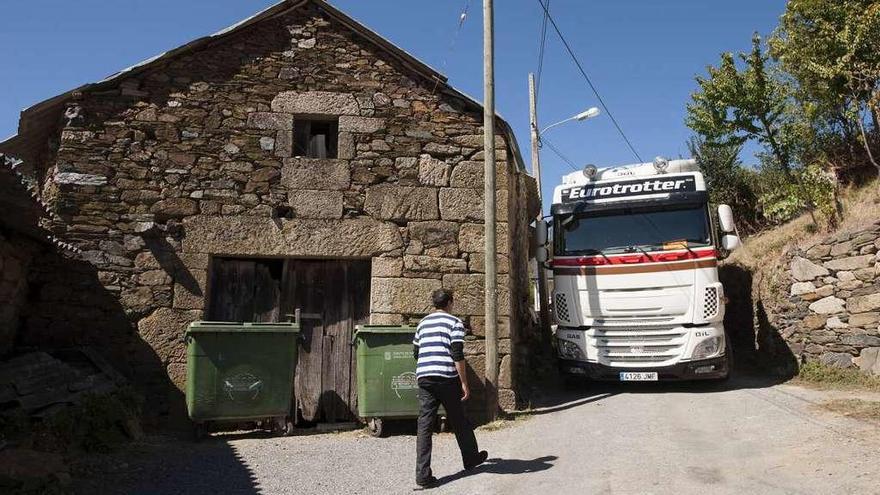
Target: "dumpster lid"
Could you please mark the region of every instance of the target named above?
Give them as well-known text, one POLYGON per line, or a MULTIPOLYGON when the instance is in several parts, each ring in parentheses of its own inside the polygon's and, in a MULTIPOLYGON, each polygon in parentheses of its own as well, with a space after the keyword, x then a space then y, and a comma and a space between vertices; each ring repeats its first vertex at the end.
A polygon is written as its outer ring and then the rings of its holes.
POLYGON ((197 333, 201 332, 212 333, 224 332, 237 333, 243 333, 247 332, 256 333, 297 333, 301 330, 299 324, 295 322, 273 322, 269 323, 253 322, 233 322, 211 321, 194 321, 188 326, 187 333, 197 333))
POLYGON ((358 325, 356 329, 356 334, 366 333, 375 334, 399 334, 406 333, 411 334, 415 333, 416 329, 415 327, 401 325, 358 325))

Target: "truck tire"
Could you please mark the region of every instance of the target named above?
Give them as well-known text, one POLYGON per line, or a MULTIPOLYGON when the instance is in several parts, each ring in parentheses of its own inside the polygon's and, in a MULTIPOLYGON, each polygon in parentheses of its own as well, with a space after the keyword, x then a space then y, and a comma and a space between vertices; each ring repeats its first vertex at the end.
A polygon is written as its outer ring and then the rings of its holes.
POLYGON ((727 373, 724 377, 716 378, 709 381, 718 384, 723 384, 728 382, 733 372, 734 364, 734 358, 733 349, 730 344, 730 338, 725 331, 725 354, 727 361, 727 373))
POLYGON ((587 383, 585 379, 581 377, 572 375, 566 375, 568 374, 562 376, 562 383, 564 390, 575 391, 583 390, 586 386, 587 383))

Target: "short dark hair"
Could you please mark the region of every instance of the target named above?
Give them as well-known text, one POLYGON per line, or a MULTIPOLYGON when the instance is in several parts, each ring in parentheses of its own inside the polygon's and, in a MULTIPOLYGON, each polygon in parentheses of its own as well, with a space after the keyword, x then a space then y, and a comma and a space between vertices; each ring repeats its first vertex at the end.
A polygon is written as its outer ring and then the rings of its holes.
POLYGON ((432 292, 432 300, 433 306, 437 309, 443 309, 448 307, 453 301, 453 294, 451 290, 445 289, 438 289, 432 292))

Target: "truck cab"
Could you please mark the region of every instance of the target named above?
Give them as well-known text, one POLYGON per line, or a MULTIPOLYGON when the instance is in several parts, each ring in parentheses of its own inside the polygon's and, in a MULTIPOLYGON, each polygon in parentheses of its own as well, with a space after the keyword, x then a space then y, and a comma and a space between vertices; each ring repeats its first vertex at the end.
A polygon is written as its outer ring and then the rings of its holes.
POLYGON ((727 378, 729 371, 729 351, 723 323, 725 308, 724 290, 718 276, 719 255, 740 246, 729 206, 710 207, 705 181, 694 159, 669 161, 658 158, 655 162, 599 170, 593 167, 565 176, 562 184, 555 188, 551 216, 552 237, 540 234, 547 248, 539 248, 539 260, 552 258, 553 287, 552 302, 556 326, 555 333, 560 369, 564 374, 597 380, 642 381, 727 378))

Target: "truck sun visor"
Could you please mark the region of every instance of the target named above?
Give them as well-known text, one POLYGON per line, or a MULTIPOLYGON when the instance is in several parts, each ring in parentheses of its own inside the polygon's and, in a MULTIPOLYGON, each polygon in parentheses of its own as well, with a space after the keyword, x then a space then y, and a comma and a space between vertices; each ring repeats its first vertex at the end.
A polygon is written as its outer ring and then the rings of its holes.
POLYGON ((701 204, 708 201, 708 195, 706 191, 692 191, 690 192, 674 192, 660 196, 650 197, 634 197, 625 201, 619 201, 625 197, 618 197, 617 201, 595 202, 589 200, 567 201, 561 204, 552 204, 551 215, 571 215, 596 211, 616 210, 621 208, 634 209, 643 207, 648 208, 655 208, 659 206, 675 205, 701 204))
POLYGON ((575 186, 562 190, 562 203, 572 202, 621 198, 625 197, 690 192, 696 192, 696 183, 694 175, 679 175, 681 176, 656 177, 616 182, 612 184, 587 184, 575 186))

